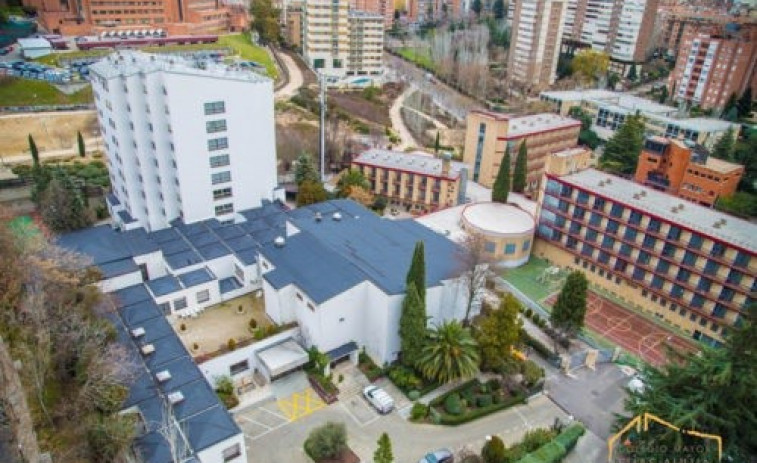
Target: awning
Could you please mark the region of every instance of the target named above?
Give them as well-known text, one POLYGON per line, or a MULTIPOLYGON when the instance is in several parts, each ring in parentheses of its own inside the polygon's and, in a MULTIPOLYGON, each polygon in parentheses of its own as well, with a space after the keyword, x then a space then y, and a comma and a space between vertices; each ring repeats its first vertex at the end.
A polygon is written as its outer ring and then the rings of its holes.
POLYGON ((326 354, 332 362, 338 361, 354 352, 359 349, 355 342, 349 342, 332 350, 326 353, 326 354))
POLYGON ((293 370, 305 364, 309 361, 309 357, 306 351, 292 339, 283 342, 257 352, 257 356, 269 372, 272 377, 276 377, 293 370))

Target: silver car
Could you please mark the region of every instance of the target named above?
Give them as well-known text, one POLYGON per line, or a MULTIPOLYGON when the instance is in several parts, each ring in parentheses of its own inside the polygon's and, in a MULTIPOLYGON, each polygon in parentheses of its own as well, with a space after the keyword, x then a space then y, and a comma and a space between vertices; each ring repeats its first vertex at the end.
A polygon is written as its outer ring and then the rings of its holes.
POLYGON ((394 402, 391 396, 382 389, 373 385, 371 385, 364 388, 363 393, 364 396, 377 411, 382 414, 390 413, 394 408, 394 402))
POLYGON ((454 456, 449 449, 440 449, 433 452, 427 454, 422 458, 420 459, 418 463, 454 463, 454 456))

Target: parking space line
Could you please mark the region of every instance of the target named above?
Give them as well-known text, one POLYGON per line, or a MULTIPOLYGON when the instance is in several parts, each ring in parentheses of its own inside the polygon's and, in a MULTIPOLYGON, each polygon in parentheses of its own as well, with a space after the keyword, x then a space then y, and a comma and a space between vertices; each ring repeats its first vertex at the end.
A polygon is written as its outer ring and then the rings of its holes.
POLYGON ((341 406, 347 413, 356 423, 358 426, 362 426, 360 421, 357 418, 348 408, 345 404, 344 402, 340 401, 340 404, 341 406))
POLYGON ((285 422, 278 426, 270 429, 250 439, 254 441, 257 440, 262 437, 283 427, 286 426, 292 422, 285 422))
POLYGON ((257 421, 251 418, 245 417, 247 416, 241 416, 243 417, 239 417, 242 419, 253 424, 259 425, 264 427, 268 429, 271 429, 272 427, 265 424, 257 421))
POLYGON ((270 410, 264 407, 260 407, 259 409, 264 411, 272 415, 284 420, 288 421, 288 419, 284 416, 280 414, 270 410))

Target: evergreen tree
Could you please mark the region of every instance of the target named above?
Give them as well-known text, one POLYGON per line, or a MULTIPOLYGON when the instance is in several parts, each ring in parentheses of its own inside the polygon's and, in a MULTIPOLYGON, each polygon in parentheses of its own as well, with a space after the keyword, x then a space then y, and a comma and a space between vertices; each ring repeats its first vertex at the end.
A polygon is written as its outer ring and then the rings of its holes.
POLYGON ((527 149, 526 142, 525 140, 521 142, 515 164, 513 175, 513 185, 512 189, 514 192, 523 193, 527 184, 527 149))
POLYGON ((40 165, 38 149, 36 143, 31 134, 28 134, 28 142, 31 156, 33 161, 33 165, 34 169, 39 169, 40 165))
POLYGON ((381 434, 381 435, 377 443, 378 447, 373 456, 374 463, 393 463, 394 460, 391 441, 387 433, 385 432, 381 434))
MULTIPOLYGON (((746 462, 757 453, 757 440, 754 433, 757 425, 754 402, 757 387, 757 304, 753 303, 744 308, 735 327, 730 327, 722 347, 698 346, 698 350, 684 353, 670 351, 671 360, 660 368, 648 367, 643 371, 644 385, 643 390, 631 393, 625 403, 625 410, 634 416, 650 411, 676 426, 686 429, 693 429, 720 436, 723 443, 723 457, 721 461, 746 462)), ((632 444, 642 444, 629 447, 628 461, 642 461, 633 449, 660 449, 663 445, 672 450, 685 437, 664 427, 656 426, 641 434, 627 436, 632 444)), ((718 461, 699 454, 690 461, 718 461)), ((618 425, 625 425, 630 417, 619 417, 618 425)), ((696 440, 694 445, 703 445, 703 440, 696 440)), ((680 461, 689 460, 682 455, 680 461)), ((707 445, 710 450, 715 445, 707 445)))
POLYGON ((309 180, 304 180, 299 186, 296 201, 298 207, 316 203, 324 201, 328 198, 328 194, 320 182, 309 180))
POLYGON ((410 268, 406 276, 406 283, 408 287, 411 282, 414 283, 416 290, 425 309, 426 285, 425 254, 425 247, 423 241, 418 241, 415 246, 410 268))
POLYGON ((746 89, 739 100, 737 101, 736 106, 738 110, 739 117, 745 117, 749 116, 752 106, 752 89, 749 85, 746 89))
POLYGON ((494 309, 484 306, 482 313, 474 321, 474 337, 478 344, 481 355, 481 368, 488 371, 497 371, 513 361, 512 350, 519 340, 522 323, 518 316, 522 305, 511 293, 507 293, 500 303, 498 308, 494 309))
POLYGON ((303 152, 298 157, 295 164, 295 183, 298 185, 307 180, 314 182, 319 182, 320 180, 319 175, 314 167, 312 157, 307 153, 303 152))
POLYGON ((482 449, 481 457, 484 463, 501 463, 505 461, 509 461, 507 458, 507 454, 504 442, 498 436, 494 435, 487 441, 482 449))
POLYGON ((738 103, 738 99, 736 93, 732 93, 724 106, 723 111, 724 115, 728 113, 733 109, 736 108, 738 113, 738 109, 737 107, 738 103))
POLYGON ((493 11, 495 19, 500 20, 504 18, 505 16, 505 5, 504 0, 495 0, 494 4, 493 5, 493 11))
POLYGON ((644 128, 644 122, 639 114, 628 117, 608 141, 604 151, 600 159, 600 166, 612 172, 620 174, 634 174, 639 156, 643 146, 644 128))
POLYGON ((57 169, 53 174, 45 190, 41 192, 39 206, 41 215, 45 223, 53 230, 57 232, 73 231, 91 225, 91 214, 86 210, 85 203, 81 190, 62 169, 57 169))
POLYGON ((668 91, 667 86, 663 86, 661 90, 660 95, 658 100, 660 104, 665 104, 667 100, 669 95, 668 91))
POLYGON ((472 10, 476 15, 478 17, 480 16, 482 9, 482 1, 480 0, 473 0, 473 2, 471 8, 472 10))
POLYGON ((77 131, 77 138, 78 152, 80 157, 84 158, 86 155, 86 149, 83 137, 80 131, 77 131))
POLYGON ((588 282, 583 272, 577 271, 573 271, 567 278, 565 283, 560 292, 550 315, 550 319, 552 326, 569 336, 573 336, 577 334, 583 326, 586 309, 588 282))
POLYGON ((440 145, 440 134, 437 130, 435 139, 434 148, 435 154, 437 154, 439 153, 440 145))
POLYGON ((345 198, 349 197, 354 187, 355 188, 361 188, 365 190, 370 189, 370 184, 359 169, 350 169, 342 174, 337 183, 337 196, 341 198, 345 198))
POLYGON ((402 310, 399 325, 399 334, 401 342, 402 362, 405 366, 414 367, 420 358, 426 343, 426 316, 424 308, 414 283, 410 282, 406 290, 406 294, 402 306, 402 310))
POLYGON ((510 157, 509 146, 506 146, 505 152, 496 177, 492 191, 492 201, 502 203, 507 203, 507 201, 510 189, 510 157))
POLYGON ((257 32, 260 41, 265 44, 270 43, 278 43, 280 34, 279 25, 279 11, 273 7, 271 0, 253 0, 250 7, 250 11, 252 18, 251 29, 257 32))
POLYGON ((631 65, 630 69, 627 75, 627 78, 632 82, 637 80, 638 78, 637 74, 636 67, 635 65, 631 65))
POLYGON ((728 160, 732 159, 734 144, 734 131, 732 127, 729 127, 727 131, 720 137, 714 146, 712 150, 712 156, 719 159, 728 160))

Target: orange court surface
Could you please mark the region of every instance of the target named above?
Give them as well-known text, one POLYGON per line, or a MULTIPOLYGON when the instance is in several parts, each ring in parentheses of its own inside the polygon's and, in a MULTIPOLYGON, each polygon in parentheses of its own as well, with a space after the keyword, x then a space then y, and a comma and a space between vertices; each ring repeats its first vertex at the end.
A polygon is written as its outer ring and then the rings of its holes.
MULTIPOLYGON (((591 291, 587 291, 587 310, 585 318, 585 326, 594 332, 630 353, 655 366, 659 366, 667 362, 665 345, 679 351, 693 351, 697 348, 693 341, 686 339, 631 311, 591 291)), ((558 297, 554 294, 544 302, 551 307, 558 297)))

